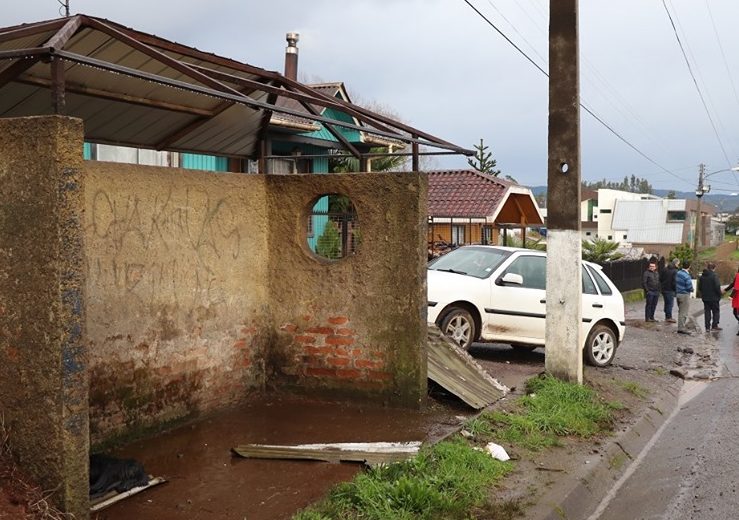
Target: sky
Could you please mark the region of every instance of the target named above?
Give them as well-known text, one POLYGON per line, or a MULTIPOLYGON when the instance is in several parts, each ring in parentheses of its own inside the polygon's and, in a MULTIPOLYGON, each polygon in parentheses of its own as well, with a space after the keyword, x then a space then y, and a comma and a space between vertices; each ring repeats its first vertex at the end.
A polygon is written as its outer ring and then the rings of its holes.
MULTIPOLYGON (((503 173, 530 187, 547 183, 548 79, 462 0, 216 0, 187 2, 170 0, 70 0, 70 12, 94 15, 177 42, 271 70, 284 71, 285 32, 299 32, 299 79, 306 82, 343 81, 355 102, 383 107, 406 123, 468 149, 483 139, 503 173)), ((699 163, 705 163, 713 193, 739 192, 739 175, 726 170, 739 164, 739 45, 735 29, 739 20, 739 2, 732 0, 584 0, 580 2, 580 67, 581 101, 622 138, 615 135, 583 110, 581 114, 581 179, 619 181, 630 175, 648 179, 654 188, 694 191, 697 184, 699 163), (689 70, 664 5, 669 10, 690 64, 689 70)), ((548 2, 544 0, 469 0, 484 15, 546 71, 548 51, 548 2)), ((0 0, 0 27, 60 17, 60 0, 0 0)), ((440 169, 467 168, 466 157, 435 157, 428 167, 440 169)))

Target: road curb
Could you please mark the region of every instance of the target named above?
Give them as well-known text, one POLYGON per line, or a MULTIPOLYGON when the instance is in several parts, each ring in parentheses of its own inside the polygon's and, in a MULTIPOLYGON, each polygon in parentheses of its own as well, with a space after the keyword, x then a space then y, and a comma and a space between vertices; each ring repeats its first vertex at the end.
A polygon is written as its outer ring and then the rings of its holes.
POLYGON ((676 407, 683 383, 682 379, 677 379, 662 390, 632 423, 606 441, 598 453, 587 455, 574 470, 557 479, 547 491, 527 513, 527 518, 534 520, 585 520, 592 514, 603 499, 638 456, 676 407))

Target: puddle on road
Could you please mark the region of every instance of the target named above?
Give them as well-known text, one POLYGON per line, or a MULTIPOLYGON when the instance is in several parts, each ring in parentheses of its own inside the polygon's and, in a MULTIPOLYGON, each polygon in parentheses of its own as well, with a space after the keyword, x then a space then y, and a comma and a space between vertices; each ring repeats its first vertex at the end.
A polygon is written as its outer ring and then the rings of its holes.
POLYGON ((320 462, 244 459, 232 456, 230 449, 236 445, 250 443, 287 444, 337 442, 356 442, 434 440, 453 430, 459 422, 454 416, 471 414, 471 410, 460 406, 443 406, 430 399, 426 411, 413 411, 347 403, 322 401, 283 396, 240 407, 198 423, 182 427, 149 440, 137 442, 117 452, 115 456, 132 457, 140 461, 151 475, 166 477, 168 483, 129 498, 92 517, 101 520, 204 520, 227 519, 272 520, 289 518, 297 511, 320 499, 334 484, 351 479, 363 467, 359 464, 332 464, 320 462))

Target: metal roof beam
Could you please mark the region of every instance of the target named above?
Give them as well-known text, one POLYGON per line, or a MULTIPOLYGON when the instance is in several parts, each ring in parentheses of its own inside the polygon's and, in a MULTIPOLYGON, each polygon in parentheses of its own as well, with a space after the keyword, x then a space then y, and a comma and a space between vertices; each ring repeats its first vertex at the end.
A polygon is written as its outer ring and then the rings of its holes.
POLYGON ((232 101, 252 107, 284 113, 298 117, 318 121, 356 130, 363 131, 409 143, 416 142, 421 145, 452 150, 458 153, 475 153, 452 144, 439 143, 410 137, 404 135, 380 131, 345 122, 323 117, 308 115, 304 113, 258 101, 240 94, 232 94, 211 88, 168 78, 95 59, 66 51, 58 51, 53 54, 69 60, 137 78, 179 88, 186 90, 232 101))
MULTIPOLYGON (((340 142, 343 144, 345 148, 349 150, 357 159, 361 159, 362 157, 361 153, 337 130, 330 124, 324 123, 325 128, 340 142)), ((319 115, 317 111, 310 104, 305 102, 301 102, 301 105, 313 115, 319 115)))
MULTIPOLYGON (((15 62, 1 72, 0 73, 0 89, 9 82, 15 79, 24 72, 40 61, 40 55, 32 58, 21 59, 15 62)), ((48 86, 50 87, 50 81, 48 86)))
MULTIPOLYGON (((96 89, 73 83, 66 82, 66 90, 69 92, 82 95, 154 108, 200 116, 212 117, 216 113, 213 111, 202 109, 161 101, 112 92, 100 89, 96 89)), ((21 74, 16 79, 17 82, 29 85, 48 88, 51 88, 52 84, 50 80, 26 74, 21 74)), ((2 83, 0 80, 0 87, 2 83)))
POLYGON ((66 25, 67 19, 63 18, 41 23, 33 24, 29 26, 18 26, 4 32, 0 32, 0 43, 29 36, 46 32, 52 30, 56 30, 66 25))
POLYGON ((82 17, 78 15, 69 19, 69 20, 57 33, 44 43, 44 46, 59 49, 64 47, 72 36, 79 30, 82 25, 82 17))

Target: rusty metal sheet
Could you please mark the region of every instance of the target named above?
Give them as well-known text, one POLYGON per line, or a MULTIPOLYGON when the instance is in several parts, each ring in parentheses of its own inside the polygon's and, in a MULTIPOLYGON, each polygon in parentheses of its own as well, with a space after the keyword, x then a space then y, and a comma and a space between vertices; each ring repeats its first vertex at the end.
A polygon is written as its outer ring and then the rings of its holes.
POLYGON ((481 409, 495 402, 505 396, 508 390, 485 371, 471 356, 452 341, 442 335, 439 329, 434 326, 430 326, 428 336, 428 378, 460 398, 472 408, 481 409))

